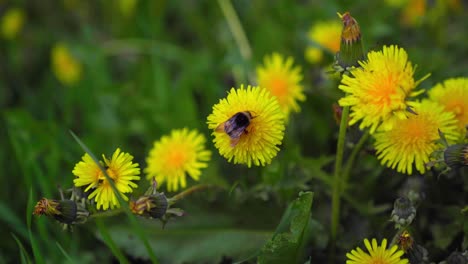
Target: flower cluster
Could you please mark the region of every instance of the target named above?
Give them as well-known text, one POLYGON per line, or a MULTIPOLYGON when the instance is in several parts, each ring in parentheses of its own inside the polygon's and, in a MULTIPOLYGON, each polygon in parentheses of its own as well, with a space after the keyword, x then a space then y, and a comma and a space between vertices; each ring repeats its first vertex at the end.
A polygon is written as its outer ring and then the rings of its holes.
POLYGON ((369 129, 375 140, 375 146, 378 158, 382 164, 403 173, 413 174, 413 167, 420 173, 424 173, 433 153, 442 148, 440 141, 440 133, 444 134, 449 144, 453 144, 459 139, 465 126, 468 122, 468 116, 465 111, 468 107, 468 83, 465 78, 450 79, 429 90, 429 98, 423 99, 415 99, 423 90, 416 90, 416 86, 427 76, 418 81, 413 80, 414 69, 405 50, 396 46, 384 46, 382 51, 372 51, 368 53, 367 60, 359 62, 361 67, 352 70, 350 75, 344 75, 339 88, 347 94, 339 101, 340 105, 350 107, 350 125, 358 123, 361 129, 369 129))

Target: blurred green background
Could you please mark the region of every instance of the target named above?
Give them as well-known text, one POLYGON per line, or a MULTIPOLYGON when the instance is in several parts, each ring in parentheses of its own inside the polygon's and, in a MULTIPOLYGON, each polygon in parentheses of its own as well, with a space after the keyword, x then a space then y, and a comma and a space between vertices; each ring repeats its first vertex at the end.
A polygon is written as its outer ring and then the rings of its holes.
MULTIPOLYGON (((31 216, 33 204, 42 197, 59 198, 58 185, 65 189, 72 187, 72 169, 84 152, 69 134, 70 129, 95 153, 109 155, 118 147, 132 154, 142 169, 153 142, 173 129, 185 127, 198 129, 209 139, 207 144, 214 154, 209 168, 204 170, 201 182, 215 184, 223 187, 195 194, 177 205, 187 211, 187 215, 170 223, 163 229, 158 221, 140 221, 156 249, 155 254, 162 263, 228 263, 251 256, 271 237, 286 207, 302 189, 315 191, 310 235, 304 251, 304 258, 312 254, 312 263, 323 263, 327 251, 330 186, 327 180, 335 149, 337 128, 331 106, 341 95, 337 88, 338 81, 326 75, 334 55, 328 52, 321 62, 312 64, 304 58, 305 49, 312 44, 307 35, 308 29, 318 21, 339 20, 335 12, 350 11, 360 24, 365 48, 378 50, 383 45, 398 44, 406 49, 412 62, 418 65, 415 78, 433 74, 420 87, 427 88, 449 77, 467 76, 468 62, 466 5, 459 1, 427 1, 422 15, 405 10, 405 1, 296 1, 236 0, 232 2, 252 49, 252 58, 246 59, 240 53, 218 1, 156 1, 142 0, 94 1, 65 0, 47 1, 4 1, 0 2, 0 17, 17 8, 23 21, 15 34, 3 33, 0 43, 0 166, 3 172, 0 180, 1 262, 19 263, 21 244, 32 257, 32 248, 41 249, 34 262, 58 263, 69 262, 89 263, 117 261, 103 241, 94 222, 64 232, 55 220, 31 216), (248 169, 244 166, 230 164, 220 156, 212 144, 205 120, 214 105, 232 87, 254 82, 255 67, 272 51, 291 56, 302 69, 307 100, 301 104, 302 112, 291 117, 281 152, 269 167, 248 169), (66 46, 80 69, 77 80, 67 83, 53 70, 51 54, 59 43, 66 46), (402 17, 406 11, 414 21, 405 23, 402 17)), ((362 166, 352 174, 351 198, 345 201, 338 253, 342 255, 337 263, 343 263, 344 253, 359 244, 363 237, 391 237, 391 227, 387 221, 392 202, 406 177, 381 168, 370 154, 362 159, 362 166)), ((126 224, 126 216, 121 215, 104 220, 117 245, 132 262, 146 262, 147 258, 144 248, 126 224)), ((458 232, 444 229, 446 220, 443 216, 436 232, 426 223, 419 224, 434 233, 420 235, 431 239, 429 245, 436 260, 445 257, 458 232)), ((458 197, 466 198, 466 190, 452 187, 457 183, 448 181, 438 185, 451 190, 452 195, 444 198, 443 193, 434 193, 435 206, 426 210, 437 210, 438 201, 449 212, 447 205, 459 203, 458 197)), ((143 179, 134 195, 143 193, 149 184, 143 179)), ((439 222, 432 211, 424 219, 439 222)), ((360 134, 355 129, 349 136, 360 134)))

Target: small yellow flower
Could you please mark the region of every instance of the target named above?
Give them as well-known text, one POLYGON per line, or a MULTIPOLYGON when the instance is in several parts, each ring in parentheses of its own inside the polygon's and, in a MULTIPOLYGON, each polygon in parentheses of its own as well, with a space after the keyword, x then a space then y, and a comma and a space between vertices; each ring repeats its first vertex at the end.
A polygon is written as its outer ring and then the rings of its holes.
POLYGON ((397 171, 411 175, 413 171, 413 164, 419 173, 424 173, 426 169, 425 165, 429 162, 430 155, 437 149, 443 147, 436 141, 440 138, 438 130, 442 131, 447 139, 451 144, 460 136, 456 125, 456 121, 453 113, 445 112, 442 106, 427 100, 424 101, 415 105, 414 110, 415 114, 410 114, 407 119, 403 119, 397 120, 393 129, 386 131, 379 131, 374 134, 375 140, 375 147, 377 151, 378 159, 380 159, 382 164, 397 170, 397 171))
POLYGON ((302 79, 301 68, 298 66, 293 66, 294 61, 292 57, 284 58, 278 53, 274 53, 270 56, 266 56, 264 59, 264 65, 257 67, 258 86, 265 88, 270 91, 271 94, 277 98, 281 108, 284 113, 286 118, 288 118, 290 111, 299 112, 300 108, 297 101, 305 101, 305 96, 303 93, 303 87, 300 83, 302 79))
POLYGON ((163 136, 159 141, 155 141, 153 147, 150 151, 149 155, 146 159, 148 166, 145 170, 148 180, 155 178, 158 184, 166 182, 168 191, 177 191, 179 187, 186 188, 186 174, 196 181, 200 180, 201 173, 201 169, 208 167, 207 163, 211 157, 211 152, 205 148, 206 138, 196 130, 191 130, 185 129, 173 130, 170 135, 163 136))
POLYGON ((1 26, 2 34, 5 39, 14 39, 21 30, 23 26, 25 20, 25 16, 24 11, 18 8, 13 8, 8 10, 2 18, 1 22, 1 26))
POLYGON ((119 0, 119 8, 122 14, 126 17, 131 17, 133 14, 135 10, 135 8, 138 2, 138 0, 119 0))
POLYGON ((402 11, 401 18, 402 23, 405 25, 413 26, 417 26, 421 24, 423 19, 426 14, 426 0, 408 0, 402 11))
POLYGON ((359 62, 362 68, 356 68, 351 71, 352 76, 344 75, 339 88, 346 93, 345 97, 339 100, 340 106, 350 106, 350 125, 361 121, 360 128, 370 127, 370 132, 372 133, 383 123, 384 129, 391 129, 396 119, 404 119, 407 114, 407 108, 415 104, 406 99, 416 96, 423 91, 414 91, 416 85, 428 76, 428 75, 416 83, 413 78, 414 68, 408 60, 408 56, 405 50, 396 46, 384 46, 382 51, 370 51, 367 56, 367 61, 359 62))
MULTIPOLYGON (((109 208, 120 207, 117 197, 107 179, 98 166, 87 153, 82 157, 82 161, 76 164, 73 170, 73 174, 78 178, 73 179, 76 187, 87 186, 84 191, 92 190, 91 194, 87 198, 91 200, 93 197, 97 204, 97 210, 101 207, 105 210, 109 208)), ((117 189, 125 200, 129 200, 123 193, 132 193, 132 188, 136 188, 137 184, 131 181, 139 180, 140 169, 138 163, 132 163, 133 158, 130 154, 122 152, 118 147, 109 161, 103 154, 104 163, 101 160, 101 165, 105 168, 108 175, 113 181, 117 189)))
POLYGON ((78 60, 72 55, 70 51, 66 45, 62 43, 58 43, 53 47, 51 55, 52 64, 52 68, 54 73, 59 81, 66 85, 72 85, 79 81, 81 77, 82 71, 82 66, 78 60))
POLYGON ((401 250, 398 250, 398 246, 396 244, 389 249, 387 249, 387 240, 385 239, 382 240, 382 244, 379 246, 376 239, 372 239, 372 244, 368 239, 364 239, 364 243, 369 253, 364 252, 361 248, 357 247, 356 250, 351 250, 351 252, 347 253, 346 256, 348 259, 345 264, 407 264, 410 262, 406 259, 401 259, 401 256, 405 253, 401 250))
POLYGON ((438 103, 444 107, 445 111, 448 111, 454 113, 457 120, 460 131, 464 131, 466 126, 468 125, 468 78, 452 78, 444 81, 442 84, 436 84, 429 92, 429 98, 433 101, 438 103))
POLYGON ((257 166, 262 165, 269 164, 277 154, 284 135, 285 125, 284 115, 276 98, 267 90, 263 88, 247 86, 245 89, 242 84, 239 89, 232 88, 226 98, 219 101, 219 103, 213 106, 213 112, 207 117, 209 129, 213 129, 215 147, 219 149, 220 154, 230 162, 245 164, 249 167, 253 164, 257 166), (240 112, 249 112, 252 117, 244 131, 240 136, 235 144, 232 143, 232 139, 225 131, 217 131, 222 124, 227 121, 240 112))
POLYGON ((314 63, 320 62, 323 56, 323 50, 333 54, 337 53, 340 49, 340 40, 342 28, 342 25, 339 21, 333 20, 329 21, 324 21, 315 23, 310 29, 308 33, 308 37, 311 42, 315 43, 319 47, 308 47, 306 50, 306 58, 309 62, 314 63))

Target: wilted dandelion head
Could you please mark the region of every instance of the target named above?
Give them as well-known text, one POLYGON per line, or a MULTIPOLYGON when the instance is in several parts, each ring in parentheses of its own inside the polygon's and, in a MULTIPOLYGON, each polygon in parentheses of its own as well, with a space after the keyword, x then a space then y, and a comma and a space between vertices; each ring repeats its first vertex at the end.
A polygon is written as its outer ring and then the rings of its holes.
POLYGON ((413 174, 413 165, 419 173, 424 173, 426 169, 425 165, 429 162, 430 155, 441 146, 438 142, 439 136, 439 130, 444 133, 449 142, 456 140, 459 135, 453 113, 445 112, 442 106, 436 103, 426 100, 415 105, 414 110, 415 114, 410 114, 407 119, 400 119, 396 121, 393 129, 384 131, 379 131, 374 134, 375 140, 375 147, 377 151, 378 159, 380 159, 382 164, 403 173, 409 174, 413 174))
POLYGON ((51 53, 52 69, 56 77, 59 81, 65 85, 70 85, 74 84, 80 80, 82 72, 82 66, 78 60, 74 57, 69 49, 66 45, 62 43, 57 43, 53 48, 51 53))
POLYGON ((184 128, 174 130, 168 135, 162 136, 160 140, 155 141, 147 159, 147 167, 145 170, 147 177, 150 182, 154 177, 159 184, 167 182, 167 187, 168 191, 177 191, 179 187, 186 188, 186 173, 193 179, 199 181, 201 174, 201 169, 206 168, 211 157, 211 152, 205 148, 206 138, 196 130, 191 130, 184 128))
POLYGON ((327 51, 334 54, 338 52, 340 48, 340 40, 342 28, 342 25, 340 21, 333 20, 329 21, 324 21, 318 22, 312 25, 308 33, 308 39, 316 45, 308 47, 305 54, 306 58, 312 63, 317 63, 321 61, 323 56, 323 50, 327 51))
POLYGON ((284 113, 286 118, 288 117, 290 112, 299 112, 300 108, 297 101, 305 101, 305 96, 303 93, 303 87, 300 83, 302 80, 301 68, 298 66, 293 66, 294 62, 292 57, 285 58, 278 53, 274 53, 270 56, 266 56, 264 59, 264 65, 262 65, 257 67, 257 77, 259 86, 265 88, 270 91, 271 94, 277 98, 281 108, 284 113))
MULTIPOLYGON (((87 199, 94 199, 97 204, 97 209, 107 210, 109 208, 120 207, 117 196, 109 182, 97 164, 93 160, 87 153, 82 157, 82 161, 76 164, 72 172, 76 177, 74 183, 76 187, 87 186, 84 192, 91 190, 91 192, 87 199)), ((139 180, 140 169, 138 163, 132 163, 133 156, 127 153, 122 152, 118 147, 109 160, 103 154, 103 163, 101 160, 101 165, 106 169, 106 173, 114 183, 116 188, 120 193, 125 201, 129 199, 123 194, 133 192, 132 188, 136 188, 137 184, 133 182, 139 180)))
POLYGON ((464 131, 466 126, 468 125, 468 78, 452 78, 445 81, 436 85, 431 89, 429 91, 429 99, 443 106, 445 111, 454 113, 460 131, 464 131))
POLYGON ((208 127, 213 130, 215 147, 219 149, 220 154, 230 162, 245 164, 249 167, 253 164, 259 166, 269 164, 277 154, 284 135, 285 124, 284 115, 276 98, 267 89, 263 88, 247 86, 247 89, 242 85, 237 89, 232 88, 226 98, 220 100, 219 103, 213 106, 213 112, 207 118, 208 127), (224 131, 224 123, 240 112, 247 112, 251 114, 250 122, 233 145, 233 138, 224 131))
POLYGON ((398 250, 398 246, 394 244, 391 248, 387 249, 387 240, 383 238, 381 245, 379 246, 376 239, 372 239, 372 242, 365 238, 364 243, 368 253, 363 251, 362 249, 358 247, 354 250, 346 254, 347 259, 346 264, 405 264, 409 263, 407 259, 401 259, 401 256, 405 253, 401 250, 398 250))
POLYGON ((384 46, 382 51, 372 51, 368 53, 367 60, 359 63, 362 68, 356 68, 351 71, 351 76, 344 75, 340 86, 338 87, 346 93, 345 97, 339 100, 340 106, 350 106, 351 125, 359 121, 361 130, 369 126, 372 134, 382 123, 385 129, 390 129, 396 119, 401 119, 406 117, 408 107, 414 104, 407 99, 420 93, 414 90, 418 82, 415 82, 413 78, 414 68, 408 60, 408 56, 405 50, 396 46, 384 46))

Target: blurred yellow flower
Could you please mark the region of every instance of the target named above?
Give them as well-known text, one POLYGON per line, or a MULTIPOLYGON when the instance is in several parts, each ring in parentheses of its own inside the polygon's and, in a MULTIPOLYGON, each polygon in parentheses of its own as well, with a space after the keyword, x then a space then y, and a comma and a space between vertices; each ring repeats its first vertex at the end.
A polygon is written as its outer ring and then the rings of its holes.
POLYGON ((12 8, 8 10, 7 10, 3 17, 2 16, 1 25, 2 34, 5 39, 14 39, 21 30, 25 21, 25 16, 24 11, 18 8, 12 8))
POLYGON ((375 147, 377 151, 377 155, 382 164, 397 170, 399 172, 411 175, 413 171, 413 164, 419 173, 424 173, 426 169, 425 165, 429 162, 430 155, 442 145, 436 141, 440 138, 438 130, 442 131, 449 143, 453 143, 460 136, 456 123, 454 114, 450 112, 445 112, 443 107, 434 102, 425 100, 420 103, 415 104, 414 109, 415 114, 410 114, 407 119, 403 119, 397 120, 393 129, 388 131, 379 131, 374 134, 375 140, 375 147))
POLYGON ((303 93, 303 87, 300 83, 302 79, 301 68, 298 66, 293 66, 294 62, 292 57, 285 58, 278 53, 274 53, 270 56, 265 56, 264 61, 264 65, 257 67, 257 77, 259 86, 265 88, 270 91, 271 94, 277 98, 281 108, 285 114, 285 118, 288 118, 290 112, 299 112, 300 108, 297 101, 305 101, 305 96, 303 93))
MULTIPOLYGON (((94 199, 97 204, 97 209, 107 210, 109 208, 120 207, 117 197, 112 188, 109 182, 98 166, 87 153, 82 157, 82 161, 76 164, 72 172, 77 178, 74 179, 74 183, 76 187, 87 186, 84 191, 86 192, 91 190, 91 192, 87 199, 94 199)), ((106 169, 107 174, 113 181, 117 190, 120 192, 124 200, 129 200, 123 193, 131 193, 133 188, 137 188, 138 185, 131 181, 139 180, 140 169, 138 163, 132 163, 133 158, 130 154, 122 152, 118 147, 109 161, 104 155, 102 155, 104 162, 100 161, 102 166, 106 169)))
POLYGON ((426 1, 428 0, 408 0, 402 11, 401 18, 403 24, 406 25, 413 26, 417 26, 421 24, 423 19, 426 14, 426 1))
POLYGON ((81 79, 82 70, 82 66, 78 60, 72 55, 69 49, 66 45, 62 43, 57 43, 53 48, 51 54, 52 65, 52 69, 57 78, 62 84, 67 85, 73 85, 81 79))
POLYGON ((364 243, 368 252, 369 253, 364 252, 361 248, 358 247, 350 252, 346 254, 347 259, 346 264, 407 264, 410 262, 406 259, 401 259, 401 256, 405 253, 401 250, 398 250, 398 246, 394 245, 389 249, 387 249, 387 240, 383 238, 381 245, 379 246, 376 239, 372 239, 372 244, 368 239, 364 239, 364 243))
POLYGON ((423 91, 414 91, 416 85, 428 76, 428 74, 416 83, 413 78, 414 68, 408 60, 408 56, 405 50, 396 46, 384 46, 382 51, 370 51, 367 56, 367 61, 359 62, 362 68, 353 69, 350 76, 344 75, 339 88, 346 93, 345 97, 339 100, 340 106, 350 106, 350 125, 361 121, 360 128, 370 127, 371 134, 382 124, 384 129, 391 129, 396 119, 401 119, 406 117, 408 107, 413 106, 413 102, 406 101, 408 98, 416 96, 423 91))
POLYGON ((185 128, 183 129, 173 130, 170 135, 163 136, 159 141, 155 141, 147 159, 147 167, 145 170, 148 180, 155 178, 158 184, 166 182, 168 191, 177 191, 179 187, 186 188, 186 174, 196 181, 200 180, 201 169, 208 167, 207 163, 211 157, 211 152, 205 148, 206 138, 196 130, 189 130, 185 128))
POLYGON ((340 50, 340 41, 341 33, 343 26, 341 22, 334 20, 329 21, 324 21, 315 23, 310 29, 308 35, 309 40, 317 45, 306 48, 305 56, 308 61, 312 63, 317 63, 321 61, 323 56, 323 50, 335 54, 340 50))
POLYGON ((238 89, 231 88, 227 98, 219 100, 219 103, 213 106, 213 112, 207 117, 209 129, 213 129, 215 147, 219 149, 220 154, 230 162, 245 164, 249 167, 253 164, 257 166, 269 164, 277 154, 284 135, 285 125, 284 115, 276 98, 267 89, 263 88, 247 86, 246 89, 243 85, 238 89))
POLYGON ((134 14, 135 8, 138 2, 138 0, 119 0, 119 5, 120 11, 123 15, 125 17, 130 17, 134 14))
POLYGON ((440 104, 444 107, 445 111, 448 111, 454 113, 457 120, 460 131, 464 131, 466 126, 468 126, 468 78, 453 78, 445 80, 443 83, 436 84, 433 88, 429 90, 429 99, 440 104))

